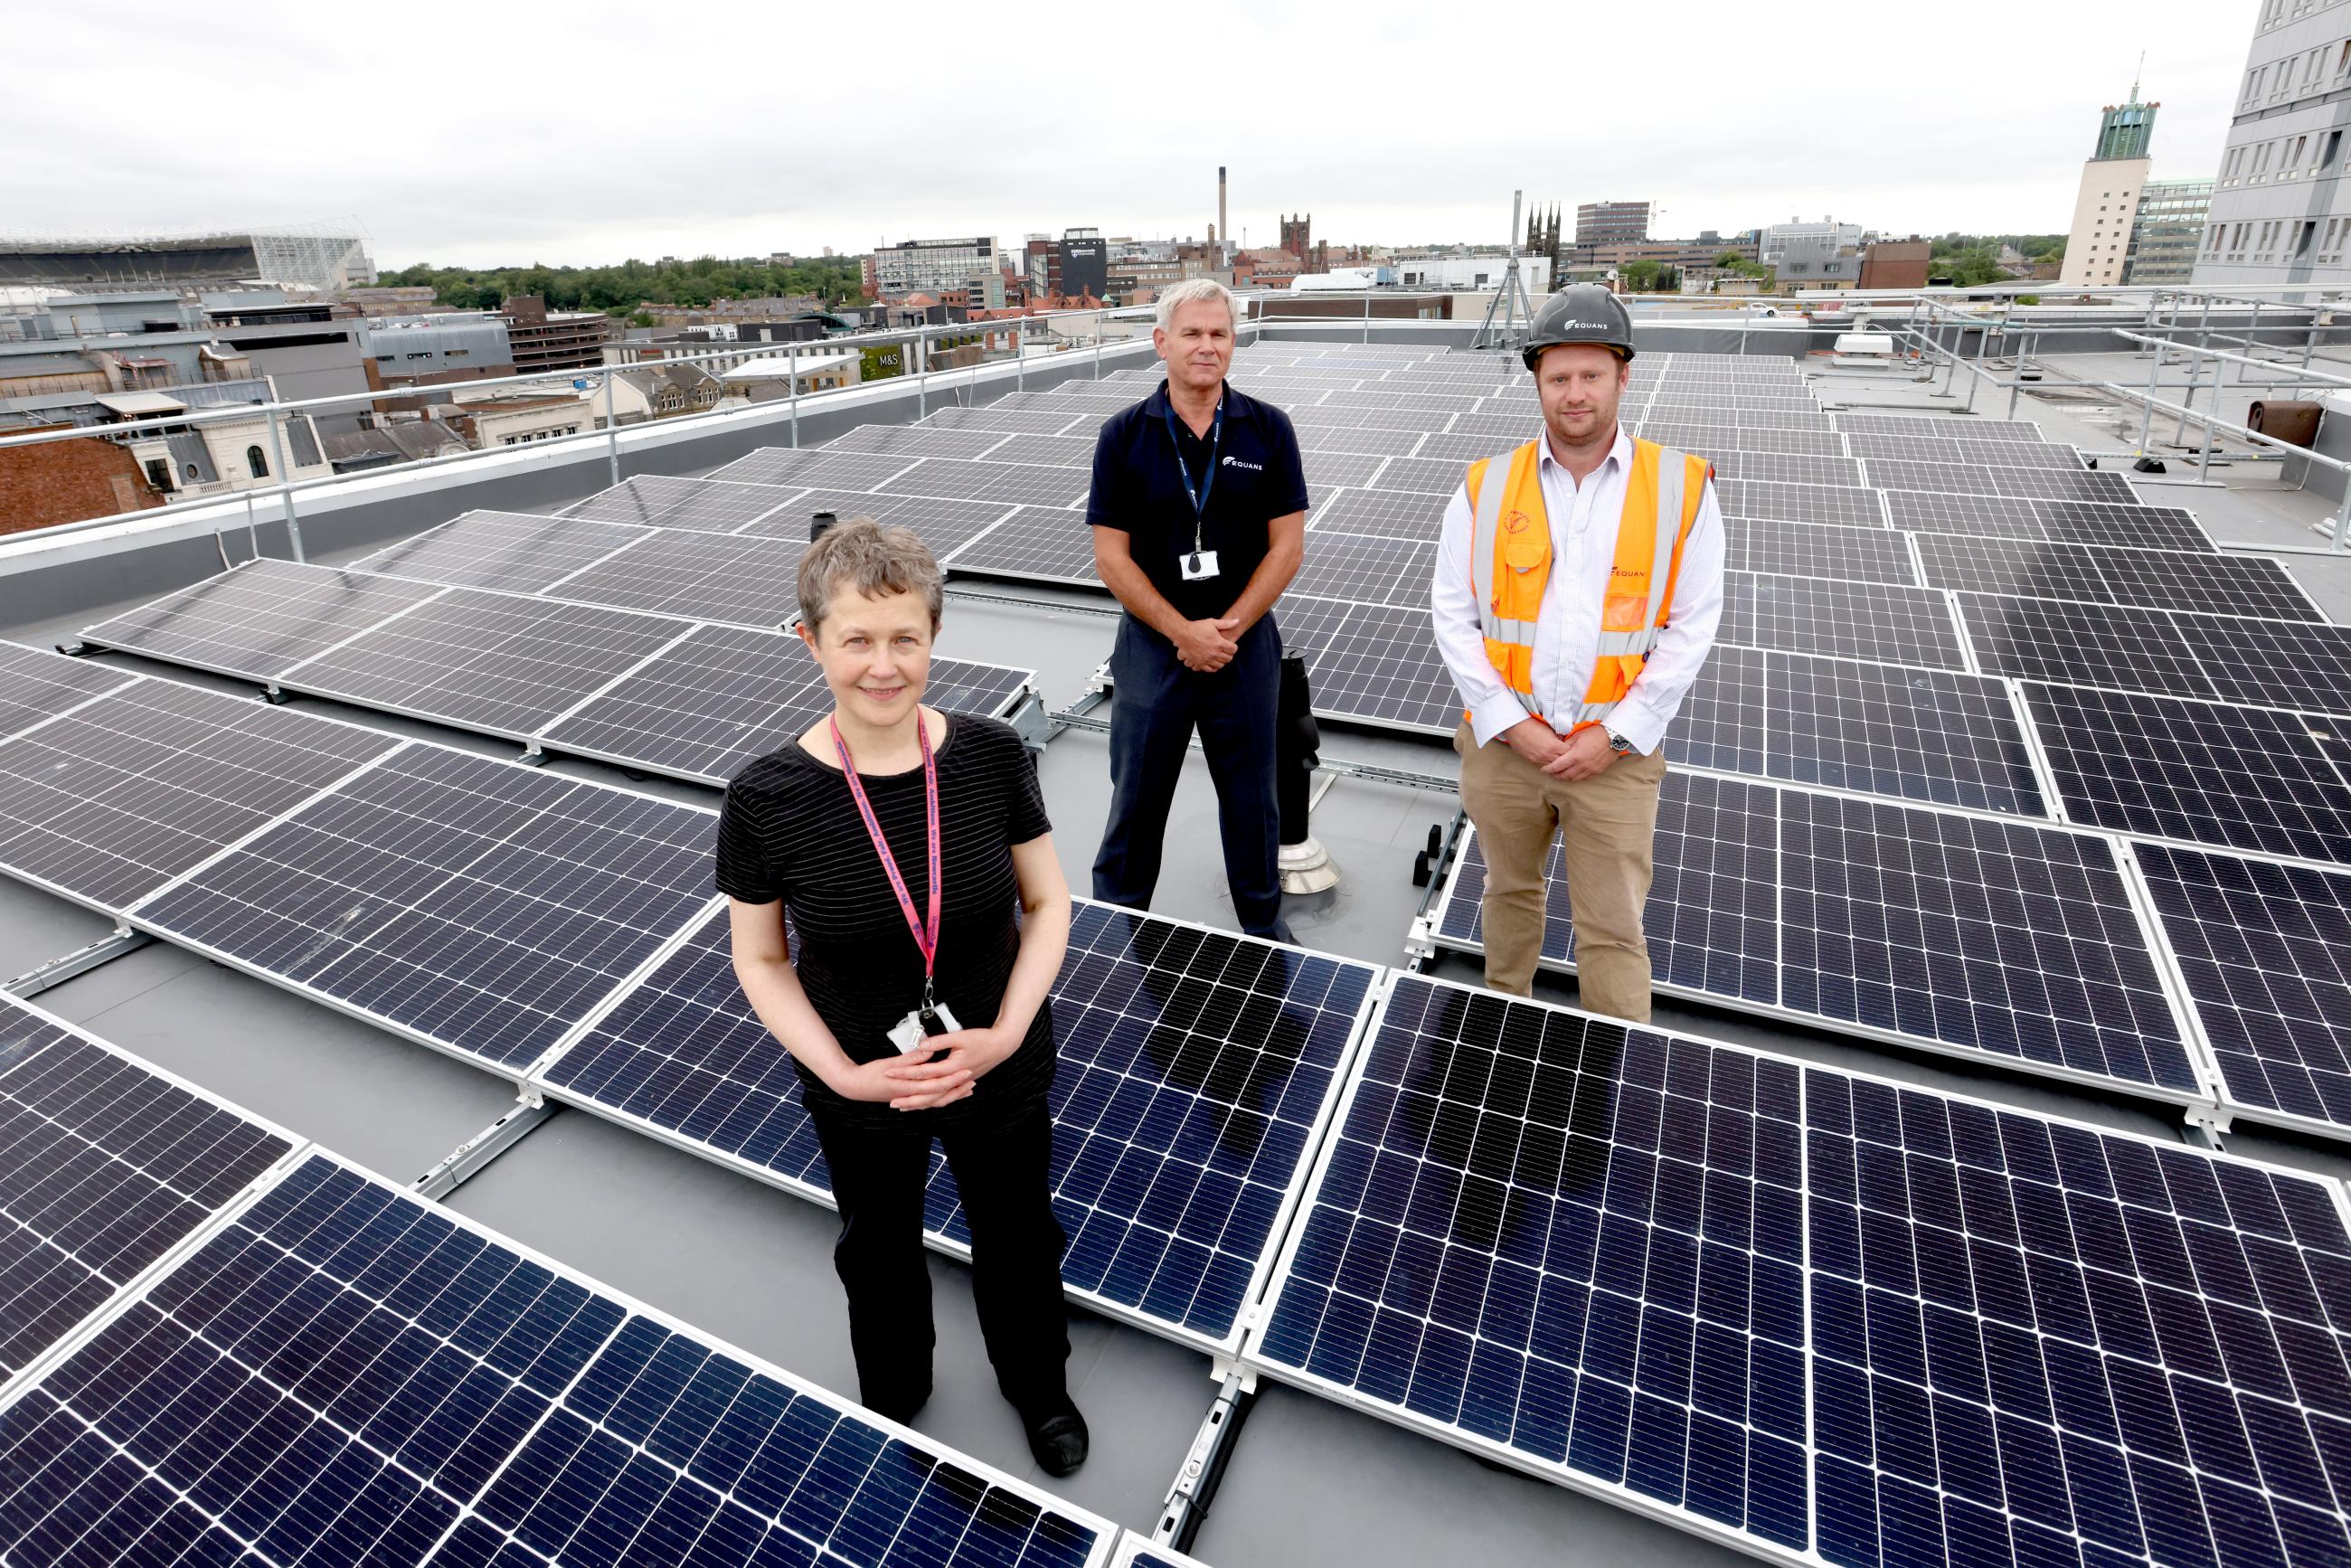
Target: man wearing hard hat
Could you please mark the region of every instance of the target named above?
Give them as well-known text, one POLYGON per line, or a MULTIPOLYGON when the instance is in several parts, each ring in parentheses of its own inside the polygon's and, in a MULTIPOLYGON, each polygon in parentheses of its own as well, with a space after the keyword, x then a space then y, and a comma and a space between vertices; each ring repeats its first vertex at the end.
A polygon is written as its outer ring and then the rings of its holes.
POLYGON ((1632 324, 1624 305, 1603 286, 1576 284, 1552 296, 1536 315, 1522 356, 1538 381, 1543 423, 1522 446, 1471 464, 1445 516, 1431 597, 1437 641, 1467 706, 1455 744, 1461 757, 1461 791, 1488 865, 1482 908, 1487 984, 1504 992, 1529 995, 1545 927, 1545 864, 1555 837, 1561 838, 1583 1007, 1638 1022, 1649 1019, 1652 978, 1643 928, 1667 727, 1711 648, 1721 610, 1724 529, 1707 461, 1631 438, 1616 419, 1634 353, 1632 324))

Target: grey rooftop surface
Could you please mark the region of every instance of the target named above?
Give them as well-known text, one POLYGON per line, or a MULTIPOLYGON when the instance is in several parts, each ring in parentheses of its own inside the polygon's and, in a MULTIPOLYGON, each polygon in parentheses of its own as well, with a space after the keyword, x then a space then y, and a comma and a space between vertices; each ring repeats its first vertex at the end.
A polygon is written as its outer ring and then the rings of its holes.
MULTIPOLYGON (((448 1207, 825 1387, 853 1395, 856 1382, 831 1249, 837 1222, 828 1210, 576 1110, 560 1111, 447 1197, 448 1207)), ((1474 1559, 1484 1568, 1548 1568, 1564 1561, 1650 1564, 1743 1562, 1734 1550, 1270 1381, 1263 1382, 1191 1553, 1221 1568, 1385 1568, 1474 1559)), ((159 941, 40 993, 40 1006, 401 1184, 414 1178, 512 1105, 511 1082, 159 941)), ((1086 1312, 1072 1312, 1071 1390, 1093 1426, 1092 1458, 1076 1476, 1054 1483, 1038 1472, 987 1365, 964 1267, 935 1254, 930 1260, 939 1334, 935 1394, 914 1425, 925 1434, 1146 1534, 1217 1389, 1209 1360, 1168 1340, 1086 1312)), ((1339 777, 1315 808, 1314 831, 1344 873, 1334 892, 1289 901, 1288 919, 1310 948, 1396 966, 1425 894, 1412 880, 1413 855, 1457 810, 1451 791, 1339 777)), ((2181 1136, 2177 1115, 2147 1103, 1691 1001, 1659 1000, 1656 1023, 1687 1033, 2162 1138, 2181 1136)), ((986 598, 950 596, 940 654, 1033 668, 1047 708, 1071 708, 1109 651, 1113 627, 1101 595, 1049 586, 985 583, 986 598)), ((2140 500, 2190 508, 2215 539, 2268 549, 2308 549, 2333 505, 2278 480, 2276 465, 2232 452, 2206 487, 2192 484, 2192 455, 2165 476, 2129 476, 2140 500)), ((1065 873, 1083 893, 1109 802, 1105 737, 1077 727, 1058 734, 1038 760, 1065 873)), ((16 882, 0 879, 0 977, 22 973, 107 935, 108 918, 16 882)), ((1325 722, 1324 758, 1450 779, 1458 766, 1443 740, 1325 722)), ((1971 419, 1915 378, 1837 372, 1812 382, 1827 406, 1919 413, 1958 431, 1971 419)), ((1215 853, 1170 853, 1155 912, 1231 930, 1235 924, 1215 853)), ((2240 1124, 2231 1152, 2351 1178, 2351 1147, 2240 1124)), ((2027 397, 2018 415, 2090 453, 2128 444, 2095 402, 2027 397)), ((488 756, 512 757, 512 743, 303 695, 292 706, 488 756)), ((0 638, 44 647, 163 591, 143 587, 110 601, 0 626, 0 638)), ((1217 807, 1197 753, 1186 767, 1168 830, 1171 845, 1214 845, 1217 807)), ((2280 558, 2331 618, 2351 623, 2351 559, 2297 553, 2280 558)), ((548 770, 707 806, 711 789, 558 755, 548 770)), ((252 684, 109 653, 105 663, 223 692, 251 695, 252 684)), ((2132 361, 2079 366, 2080 379, 2132 380, 2132 361)), ((1437 956, 1433 975, 1476 982, 1473 961, 1437 956)), ((1537 995, 1572 1003, 1573 978, 1544 973, 1537 995)), ((375 542, 326 558, 348 565, 375 542)), ((1234 380, 1248 387, 1246 350, 1234 380)))

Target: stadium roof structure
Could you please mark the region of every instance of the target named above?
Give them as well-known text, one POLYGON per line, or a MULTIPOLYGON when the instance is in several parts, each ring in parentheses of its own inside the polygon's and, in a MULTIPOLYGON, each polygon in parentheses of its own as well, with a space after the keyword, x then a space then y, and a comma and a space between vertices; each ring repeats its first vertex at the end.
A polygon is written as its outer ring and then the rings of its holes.
MULTIPOLYGON (((1290 906, 1298 950, 1237 936, 1214 855, 1173 855, 1152 917, 1082 903, 1056 1005, 1074 1392, 1093 1424, 1094 1458, 1063 1483, 1036 1473, 977 1339, 959 1213, 936 1191, 937 1392, 911 1433, 859 1417, 821 1168, 778 1063, 734 992, 705 852, 720 780, 822 700, 783 622, 810 513, 869 511, 922 531, 951 574, 934 699, 1029 734, 1065 870, 1081 895, 1107 804, 1108 614, 1081 516, 1092 428, 1155 379, 1147 341, 995 366, 922 390, 899 381, 340 480, 303 497, 301 562, 265 503, 0 542, 0 966, 48 1017, 0 1010, 0 1202, 47 1272, 0 1298, 0 1451, 58 1456, 0 1481, 0 1554, 40 1558, 57 1504, 82 1528, 159 1528, 292 1562, 298 1518, 335 1517, 395 1558, 687 1561, 676 1531, 698 1531, 708 1560, 987 1561, 1295 1565, 1662 1563, 2192 1560, 2329 1561, 2343 1535, 2351 1333, 2351 1063, 2341 1052, 2351 800, 2335 726, 2351 718, 2351 567, 2291 551, 2327 503, 2263 482, 2190 488, 2085 460, 2113 440, 2064 402, 1972 419, 1898 372, 1812 373, 1833 328, 1645 329, 1626 423, 1715 460, 1731 538, 1729 606, 1715 658, 1674 729, 1651 914, 1656 1026, 1630 1032, 1577 1012, 1563 899, 1531 1002, 1479 987, 1480 849, 1458 824, 1453 695, 1427 644, 1424 601, 1436 518, 1465 463, 1535 434, 1530 381, 1510 357, 1459 352, 1475 324, 1299 319, 1254 329, 1233 380, 1290 410, 1314 489, 1307 569, 1276 615, 1310 664, 1332 779, 1312 817, 1344 880, 1290 906), (247 1424, 284 1447, 256 1473, 306 1500, 280 1524, 145 1453, 133 1412, 247 1424), (171 1214, 131 1244, 75 1203, 20 1201, 12 1168, 99 1166, 171 1214), (1206 1419, 1231 1378, 1254 1387, 1186 1559, 1138 1540, 1188 1508, 1206 1419), (450 1391, 422 1421, 349 1373, 356 1343, 399 1345, 450 1391), (448 1263, 513 1336, 394 1284, 404 1257, 448 1263), (438 1459, 473 1407, 525 1413, 438 1459), (355 1338, 283 1327, 318 1303, 355 1338), (211 1315, 249 1274, 252 1307, 211 1315)), ((1196 757, 1179 781, 1171 838, 1211 841, 1214 797, 1196 757)))

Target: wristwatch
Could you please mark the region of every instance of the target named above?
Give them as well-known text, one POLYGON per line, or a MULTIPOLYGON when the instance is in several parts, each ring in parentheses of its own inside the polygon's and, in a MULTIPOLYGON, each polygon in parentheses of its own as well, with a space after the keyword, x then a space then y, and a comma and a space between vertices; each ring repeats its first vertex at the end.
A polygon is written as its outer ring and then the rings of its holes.
POLYGON ((1625 756, 1634 755, 1635 749, 1630 739, 1611 729, 1604 729, 1604 733, 1612 750, 1618 756, 1625 756))

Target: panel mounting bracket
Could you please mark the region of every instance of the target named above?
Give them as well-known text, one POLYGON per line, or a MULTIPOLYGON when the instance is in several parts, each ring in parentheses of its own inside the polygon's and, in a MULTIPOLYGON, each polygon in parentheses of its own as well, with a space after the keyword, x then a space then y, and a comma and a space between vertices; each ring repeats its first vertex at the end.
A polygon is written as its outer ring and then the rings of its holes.
POLYGON ((487 1128, 467 1140, 413 1183, 410 1189, 419 1197, 434 1202, 444 1198, 553 1114, 558 1108, 541 1101, 519 1103, 487 1128))
POLYGON ((1256 1375, 1221 1356, 1214 1364, 1220 1389, 1204 1418, 1168 1492, 1152 1534, 1155 1541, 1179 1552, 1187 1551, 1209 1509, 1255 1395, 1256 1375))
POLYGON ((28 998, 151 943, 155 939, 148 933, 125 926, 78 950, 47 961, 0 987, 9 994, 21 998, 28 998))

